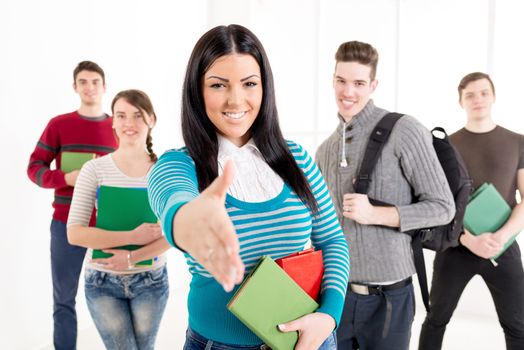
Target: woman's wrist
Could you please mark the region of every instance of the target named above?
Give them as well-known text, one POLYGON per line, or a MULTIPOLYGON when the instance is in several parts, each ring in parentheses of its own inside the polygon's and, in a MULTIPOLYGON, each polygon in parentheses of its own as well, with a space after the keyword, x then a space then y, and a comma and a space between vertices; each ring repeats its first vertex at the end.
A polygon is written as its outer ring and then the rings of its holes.
POLYGON ((132 251, 127 251, 127 261, 128 269, 131 269, 135 266, 134 265, 132 261, 132 251))

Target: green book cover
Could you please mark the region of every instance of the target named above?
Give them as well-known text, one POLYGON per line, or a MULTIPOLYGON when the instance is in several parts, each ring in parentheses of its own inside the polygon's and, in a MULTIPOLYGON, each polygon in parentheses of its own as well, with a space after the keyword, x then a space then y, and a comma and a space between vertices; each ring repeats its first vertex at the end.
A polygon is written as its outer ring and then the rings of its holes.
MULTIPOLYGON (((150 207, 146 188, 129 188, 106 186, 102 185, 99 189, 98 194, 98 205, 97 212, 96 227, 107 230, 114 231, 127 231, 132 230, 143 223, 155 223, 159 221, 150 207)), ((93 250, 92 259, 112 257, 112 254, 106 253, 100 250, 93 250)), ((116 249, 136 250, 142 246, 137 245, 128 245, 120 247, 116 247, 116 249)), ((142 261, 135 264, 148 266, 153 264, 153 259, 142 261)))
POLYGON ((92 153, 74 152, 70 152, 66 151, 61 153, 61 164, 60 168, 64 173, 68 173, 75 170, 80 170, 83 165, 88 161, 95 158, 96 154, 92 153))
MULTIPOLYGON (((488 183, 484 183, 471 195, 465 212, 464 221, 464 227, 474 235, 478 235, 487 232, 495 232, 506 223, 511 214, 512 210, 502 196, 492 184, 488 183)), ((497 259, 516 239, 517 233, 505 244, 504 249, 492 258, 497 259)))
POLYGON ((278 330, 277 325, 288 322, 313 312, 318 308, 318 304, 279 267, 268 255, 260 259, 258 264, 245 279, 228 304, 228 309, 261 339, 274 350, 293 350, 298 338, 298 332, 283 333, 278 330))

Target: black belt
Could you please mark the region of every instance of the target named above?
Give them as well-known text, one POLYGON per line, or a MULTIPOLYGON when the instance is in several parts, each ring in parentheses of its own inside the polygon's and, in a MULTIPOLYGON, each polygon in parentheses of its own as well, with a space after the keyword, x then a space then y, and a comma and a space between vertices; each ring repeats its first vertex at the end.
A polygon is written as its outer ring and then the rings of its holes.
POLYGON ((382 295, 382 292, 389 291, 405 287, 412 283, 412 277, 408 277, 408 278, 390 285, 367 285, 355 283, 349 283, 349 287, 354 293, 362 295, 382 295))
POLYGON ((391 303, 387 295, 383 292, 399 289, 407 286, 412 283, 412 278, 411 276, 403 280, 389 285, 365 285, 354 283, 350 283, 349 288, 355 293, 361 295, 378 295, 383 296, 386 302, 386 313, 382 335, 383 338, 386 338, 389 332, 390 324, 391 323, 392 307, 391 303))

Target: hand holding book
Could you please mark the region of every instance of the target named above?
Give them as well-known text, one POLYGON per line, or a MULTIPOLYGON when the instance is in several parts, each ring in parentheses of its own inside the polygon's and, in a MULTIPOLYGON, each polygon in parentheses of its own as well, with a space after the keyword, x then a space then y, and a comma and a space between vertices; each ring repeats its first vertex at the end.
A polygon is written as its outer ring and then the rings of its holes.
POLYGON ((472 234, 477 237, 476 241, 467 236, 463 238, 467 246, 471 244, 474 253, 482 257, 489 256, 496 267, 495 261, 514 241, 519 232, 514 234, 511 238, 505 242, 501 242, 499 236, 492 234, 501 228, 506 222, 511 215, 512 210, 494 186, 488 183, 484 183, 471 195, 465 212, 464 221, 464 228, 472 234), (495 250, 496 254, 491 255, 495 250), (501 243, 504 243, 501 248, 501 243))

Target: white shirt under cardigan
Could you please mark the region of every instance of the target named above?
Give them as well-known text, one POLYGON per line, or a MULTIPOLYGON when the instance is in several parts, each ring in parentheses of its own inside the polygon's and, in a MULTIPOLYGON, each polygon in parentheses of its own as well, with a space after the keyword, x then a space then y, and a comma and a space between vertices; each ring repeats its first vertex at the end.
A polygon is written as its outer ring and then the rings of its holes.
POLYGON ((228 193, 235 198, 247 202, 262 202, 274 198, 280 194, 284 185, 283 181, 266 162, 252 139, 250 139, 243 147, 238 147, 222 135, 217 134, 218 140, 218 169, 219 175, 222 173, 227 160, 232 160, 235 167, 235 176, 233 182, 229 188, 228 193))

